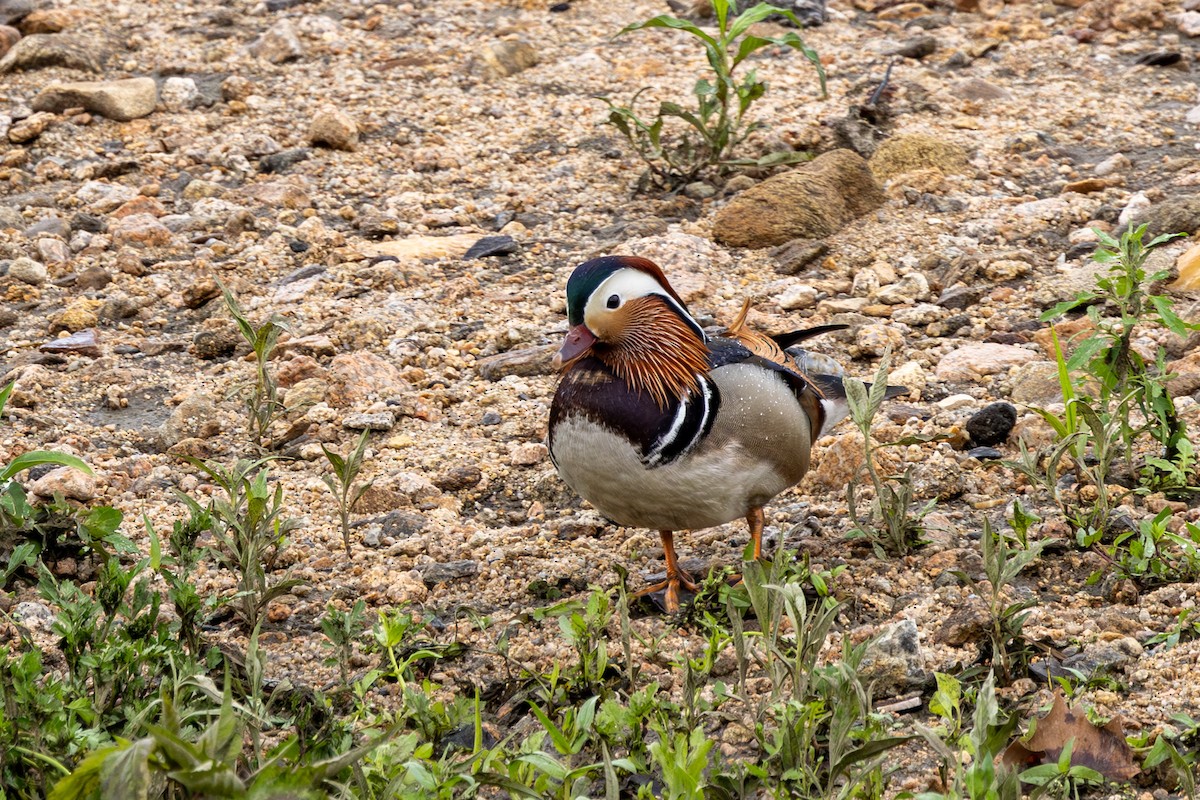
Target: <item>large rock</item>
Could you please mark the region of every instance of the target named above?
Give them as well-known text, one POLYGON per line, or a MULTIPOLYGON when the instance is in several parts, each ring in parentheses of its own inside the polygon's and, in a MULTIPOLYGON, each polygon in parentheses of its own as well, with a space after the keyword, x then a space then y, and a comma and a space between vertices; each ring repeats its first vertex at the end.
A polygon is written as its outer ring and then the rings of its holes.
POLYGON ((737 195, 716 215, 713 228, 715 238, 726 245, 757 248, 780 245, 796 238, 822 238, 833 234, 851 220, 882 205, 886 197, 862 156, 845 149, 824 154, 808 164, 786 173, 775 176, 737 195))
POLYGON ((885 181, 897 176, 918 170, 936 169, 945 174, 958 174, 966 171, 968 167, 967 155, 963 148, 944 139, 926 134, 905 134, 891 137, 880 144, 870 159, 870 169, 878 180, 885 181))
POLYGON ((61 112, 69 108, 82 107, 91 112, 116 121, 127 121, 149 115, 153 112, 157 101, 157 89, 155 81, 148 77, 109 81, 52 83, 44 88, 33 100, 32 107, 37 111, 61 112))
POLYGON ((1032 351, 1015 346, 991 343, 968 344, 951 352, 939 361, 936 370, 937 377, 944 381, 975 381, 982 377, 1006 371, 1011 368, 1036 360, 1038 356, 1032 351))
POLYGON ((35 34, 21 38, 0 61, 0 74, 16 70, 30 70, 51 67, 63 67, 98 73, 103 71, 103 63, 108 53, 93 41, 89 41, 70 34, 35 34))

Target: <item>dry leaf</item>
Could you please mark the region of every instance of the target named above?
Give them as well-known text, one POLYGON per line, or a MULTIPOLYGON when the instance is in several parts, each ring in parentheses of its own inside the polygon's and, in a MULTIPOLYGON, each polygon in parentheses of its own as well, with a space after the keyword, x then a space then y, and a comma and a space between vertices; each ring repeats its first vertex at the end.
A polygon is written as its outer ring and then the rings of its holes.
POLYGON ((1019 771, 1033 766, 1056 763, 1063 749, 1070 740, 1074 740, 1071 756, 1071 766, 1084 766, 1095 770, 1110 780, 1127 781, 1139 773, 1139 768, 1134 764, 1132 751, 1125 739, 1119 718, 1114 718, 1101 728, 1088 720, 1083 710, 1068 708, 1065 698, 1060 692, 1056 692, 1053 706, 1047 716, 1038 720, 1034 734, 1027 741, 1014 740, 1002 755, 1002 763, 1009 768, 1019 771))

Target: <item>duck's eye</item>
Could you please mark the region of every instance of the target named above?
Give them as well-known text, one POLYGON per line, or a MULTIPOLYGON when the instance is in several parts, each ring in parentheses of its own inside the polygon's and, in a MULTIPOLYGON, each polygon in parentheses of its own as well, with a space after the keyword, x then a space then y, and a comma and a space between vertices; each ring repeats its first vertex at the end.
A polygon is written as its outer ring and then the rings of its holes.
POLYGON ((607 309, 615 309, 619 307, 620 303, 620 298, 618 294, 613 294, 607 299, 606 303, 607 309))

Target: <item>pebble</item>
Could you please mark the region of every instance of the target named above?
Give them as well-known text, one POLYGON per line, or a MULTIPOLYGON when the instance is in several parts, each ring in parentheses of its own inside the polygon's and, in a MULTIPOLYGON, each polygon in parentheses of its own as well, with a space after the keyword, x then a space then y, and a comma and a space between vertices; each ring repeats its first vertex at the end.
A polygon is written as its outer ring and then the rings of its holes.
POLYGON ((419 566, 417 570, 420 574, 422 579, 427 586, 433 586, 455 580, 476 575, 479 570, 479 562, 472 560, 459 560, 454 562, 424 564, 419 566))
POLYGON ((168 112, 179 112, 193 109, 200 105, 202 98, 198 87, 194 79, 187 77, 172 76, 165 79, 159 91, 159 99, 168 112))
POLYGON ((352 117, 341 109, 326 107, 319 111, 313 119, 309 129, 309 142, 314 145, 322 145, 336 150, 353 151, 357 149, 359 138, 358 126, 352 117))
POLYGON ((811 308, 816 305, 819 293, 812 285, 798 284, 790 287, 784 292, 775 298, 775 302, 785 311, 790 311, 811 308))
POLYGON ((95 329, 88 328, 77 332, 69 336, 63 337, 39 345, 39 351, 53 353, 71 353, 93 357, 98 357, 101 353, 95 329))
POLYGON ((306 52, 290 19, 282 19, 274 24, 247 48, 252 56, 274 64, 281 64, 300 59, 306 52))
POLYGON ((395 415, 391 412, 360 412, 347 415, 342 422, 343 427, 350 430, 359 430, 384 431, 392 429, 395 424, 395 415))

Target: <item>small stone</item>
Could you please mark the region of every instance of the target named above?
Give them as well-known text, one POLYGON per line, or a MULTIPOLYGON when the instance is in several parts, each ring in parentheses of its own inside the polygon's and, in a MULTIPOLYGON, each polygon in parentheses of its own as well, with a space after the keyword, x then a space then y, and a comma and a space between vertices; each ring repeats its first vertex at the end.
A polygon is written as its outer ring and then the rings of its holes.
POLYGON ((342 427, 351 430, 359 430, 384 431, 392 429, 395 424, 395 415, 389 411, 382 412, 361 412, 349 414, 342 420, 342 427))
POLYGON ((166 110, 172 112, 180 112, 195 108, 199 105, 202 97, 194 78, 173 76, 164 80, 159 93, 159 98, 166 110))
POLYGON ((66 498, 83 502, 91 501, 96 495, 96 481, 94 476, 73 467, 62 466, 54 469, 31 484, 29 488, 30 492, 40 497, 49 498, 58 494, 66 498))
POLYGON ((52 353, 71 353, 93 357, 98 357, 101 353, 97 340, 96 330, 89 328, 78 332, 66 337, 59 338, 41 345, 38 351, 52 353))
POLYGON ((798 238, 819 239, 832 235, 852 220, 881 206, 886 197, 861 156, 851 150, 839 149, 822 154, 809 163, 772 177, 736 195, 716 215, 713 221, 713 236, 718 241, 734 247, 760 248, 777 246, 798 238))
POLYGON ((8 130, 7 136, 10 142, 17 144, 27 143, 39 137, 55 120, 56 115, 39 111, 11 125, 8 130))
POLYGON ((951 89, 951 93, 958 98, 974 102, 1005 101, 1013 99, 1011 94, 1005 89, 978 78, 973 78, 957 84, 951 89))
POLYGON ((914 621, 906 619, 888 626, 867 648, 860 666, 860 674, 865 685, 870 685, 873 697, 889 697, 902 693, 912 687, 923 685, 926 677, 925 660, 920 647, 918 630, 914 621))
POLYGON ((184 307, 196 310, 221 294, 220 287, 214 278, 206 277, 193 282, 180 293, 184 307))
POLYGON ((301 58, 304 54, 304 48, 290 20, 282 19, 273 25, 256 40, 248 46, 248 50, 251 55, 274 64, 280 64, 301 58))
POLYGON ((479 562, 472 560, 460 560, 443 563, 434 563, 422 564, 417 568, 425 584, 429 586, 433 586, 453 580, 469 577, 477 574, 479 570, 479 562))
POLYGON ((0 58, 7 54, 11 49, 21 38, 21 34, 19 30, 7 25, 0 25, 0 58))
POLYGON ((935 52, 939 46, 935 37, 927 35, 922 35, 907 39, 886 55, 897 55, 907 58, 919 60, 935 52))
POLYGON ((987 447, 981 446, 972 448, 967 451, 967 455, 981 461, 986 461, 999 460, 1003 458, 1002 452, 992 447, 987 447))
POLYGON ((480 52, 484 72, 490 77, 495 78, 509 77, 534 66, 540 61, 535 48, 527 42, 518 40, 507 40, 486 44, 480 52))
POLYGON ((216 403, 212 397, 201 392, 196 392, 185 398, 171 413, 159 429, 159 439, 164 448, 177 444, 186 438, 208 438, 219 432, 221 428, 216 403))
POLYGON ((946 288, 936 301, 937 305, 952 310, 963 310, 973 306, 977 303, 982 295, 982 289, 978 287, 966 286, 960 284, 946 288))
POLYGON ((1012 404, 1004 402, 995 402, 986 406, 968 419, 965 427, 974 444, 980 446, 992 446, 1005 442, 1017 420, 1017 410, 1012 404))
POLYGON ((1171 284, 1169 288, 1175 291, 1193 291, 1200 288, 1200 243, 1192 246, 1177 258, 1176 265, 1179 274, 1177 280, 1171 284))
POLYGON ((30 285, 37 286, 44 284, 48 279, 48 270, 42 263, 26 257, 20 257, 11 261, 6 274, 14 279, 30 285))
POLYGON ((785 311, 797 310, 810 308, 816 305, 819 292, 811 285, 799 284, 789 288, 783 293, 776 297, 775 302, 785 311))
POLYGON ((546 445, 539 442, 537 443, 526 443, 514 446, 510 453, 510 463, 515 466, 531 466, 540 462, 547 456, 548 451, 546 445))
POLYGON ((174 237, 170 230, 155 217, 149 214, 134 214, 113 222, 110 226, 109 231, 115 245, 130 245, 140 247, 159 247, 168 245, 173 241, 174 237))
POLYGON ((1102 177, 1127 170, 1132 167, 1132 163, 1128 157, 1122 153, 1116 153, 1097 164, 1094 171, 1096 175, 1102 177))
POLYGON ((81 107, 93 113, 118 121, 128 121, 149 115, 153 112, 157 101, 157 86, 152 78, 131 78, 122 80, 66 83, 52 83, 46 87, 33 99, 32 106, 37 111, 49 111, 60 113, 70 108, 81 107))
POLYGON ((988 262, 983 269, 984 275, 990 280, 996 282, 1003 282, 1018 279, 1030 273, 1032 267, 1027 262, 1013 259, 1004 259, 988 262))
POLYGON ((338 108, 326 107, 317 112, 311 123, 309 131, 309 142, 314 145, 322 145, 338 150, 353 151, 357 148, 359 137, 357 124, 350 115, 338 108))
POLYGON ((402 378, 396 366, 371 352, 359 351, 340 354, 333 358, 328 367, 331 385, 327 401, 330 406, 337 408, 368 405, 372 402, 403 394, 412 387, 402 378))
POLYGON ((255 85, 251 80, 239 75, 230 75, 222 81, 220 86, 221 98, 227 102, 235 100, 244 100, 254 92, 255 85))
POLYGON ((715 196, 716 190, 711 184, 704 181, 694 181, 684 186, 683 193, 687 197, 698 200, 704 200, 715 196))
POLYGON ((508 351, 479 359, 475 365, 479 375, 489 381, 496 381, 509 375, 527 376, 532 375, 548 375, 554 373, 553 358, 559 349, 559 345, 554 344, 508 351))
POLYGON ((482 479, 482 473, 480 469, 473 465, 455 467, 433 479, 434 486, 445 492, 461 491, 475 487, 482 479))
POLYGON ((517 252, 520 247, 516 240, 506 235, 483 237, 470 247, 463 257, 464 260, 476 259, 494 256, 507 255, 517 252))
POLYGON ((875 295, 875 299, 882 303, 891 305, 906 304, 927 299, 929 295, 929 284, 925 276, 919 273, 908 273, 895 283, 882 286, 875 295))
POLYGON ((72 302, 61 312, 50 317, 50 332, 56 332, 61 331, 78 332, 88 328, 95 327, 99 321, 97 311, 104 301, 81 298, 72 302))
POLYGON ((99 290, 104 288, 112 282, 113 278, 111 274, 102 267, 94 265, 82 271, 78 276, 76 280, 76 286, 86 290, 99 290))

